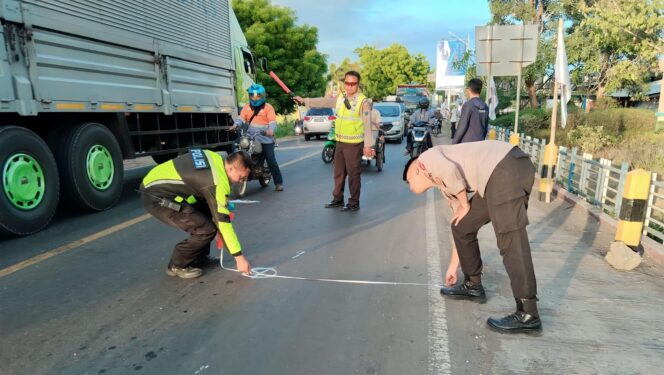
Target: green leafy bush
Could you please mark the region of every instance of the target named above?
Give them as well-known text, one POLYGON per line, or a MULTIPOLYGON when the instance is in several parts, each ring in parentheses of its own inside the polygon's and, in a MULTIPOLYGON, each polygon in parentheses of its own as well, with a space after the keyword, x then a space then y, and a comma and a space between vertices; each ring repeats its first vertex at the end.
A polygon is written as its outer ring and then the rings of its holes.
POLYGON ((572 146, 578 147, 585 152, 590 153, 594 153, 606 147, 617 143, 619 137, 604 131, 604 126, 594 126, 580 125, 569 131, 567 135, 572 146))
MULTIPOLYGON (((550 124, 551 111, 540 109, 525 108, 521 110, 519 114, 519 132, 521 132, 531 135, 535 134, 538 130, 548 128, 550 124)), ((498 116, 495 120, 491 120, 489 124, 496 126, 511 129, 513 129, 515 117, 515 113, 514 112, 498 116)))

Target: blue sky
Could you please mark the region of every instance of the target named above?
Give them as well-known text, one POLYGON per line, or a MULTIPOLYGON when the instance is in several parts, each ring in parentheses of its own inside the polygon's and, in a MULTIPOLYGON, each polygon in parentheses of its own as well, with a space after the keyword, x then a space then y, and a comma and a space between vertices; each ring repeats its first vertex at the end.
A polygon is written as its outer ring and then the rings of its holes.
POLYGON ((297 24, 308 24, 317 27, 319 32, 318 50, 328 55, 328 63, 339 63, 345 56, 356 62, 357 56, 352 52, 356 48, 368 44, 382 49, 394 43, 405 45, 411 54, 421 53, 427 57, 433 69, 435 65, 436 44, 440 39, 451 39, 450 31, 464 39, 470 35, 471 44, 474 48, 474 26, 487 24, 491 18, 487 0, 341 0, 326 1, 306 0, 272 0, 272 4, 286 6, 294 10, 298 18, 297 24))

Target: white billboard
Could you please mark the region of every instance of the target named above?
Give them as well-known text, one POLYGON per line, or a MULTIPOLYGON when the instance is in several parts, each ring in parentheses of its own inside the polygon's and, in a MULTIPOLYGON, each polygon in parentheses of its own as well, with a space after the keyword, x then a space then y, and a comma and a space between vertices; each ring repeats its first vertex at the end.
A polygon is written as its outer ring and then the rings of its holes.
POLYGON ((453 40, 440 40, 437 46, 436 73, 436 91, 463 89, 464 86, 465 68, 455 68, 454 63, 461 60, 466 50, 464 42, 453 40))

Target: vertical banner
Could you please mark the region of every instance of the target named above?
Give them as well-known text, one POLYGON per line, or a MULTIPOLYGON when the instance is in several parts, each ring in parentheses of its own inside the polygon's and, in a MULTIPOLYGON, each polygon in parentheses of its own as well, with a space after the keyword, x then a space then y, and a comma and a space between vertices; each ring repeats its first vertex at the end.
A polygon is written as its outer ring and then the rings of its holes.
POLYGON ((464 79, 466 71, 465 68, 455 68, 454 63, 462 60, 466 49, 465 44, 460 41, 452 40, 442 40, 438 42, 436 57, 436 91, 459 89, 463 89, 464 83, 464 79))

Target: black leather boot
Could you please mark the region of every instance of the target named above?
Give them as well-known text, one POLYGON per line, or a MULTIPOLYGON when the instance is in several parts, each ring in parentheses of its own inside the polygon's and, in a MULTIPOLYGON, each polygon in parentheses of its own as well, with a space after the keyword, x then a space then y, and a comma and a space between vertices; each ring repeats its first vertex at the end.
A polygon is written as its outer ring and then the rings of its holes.
POLYGON ((536 298, 528 298, 526 299, 515 299, 517 307, 516 312, 502 318, 489 318, 487 322, 488 326, 492 329, 502 333, 536 332, 541 331, 541 321, 539 317, 536 298))
POLYGON ((481 303, 486 303, 486 296, 485 291, 481 283, 481 276, 466 276, 464 282, 456 285, 449 288, 445 287, 441 288, 440 293, 447 298, 472 300, 481 303))

